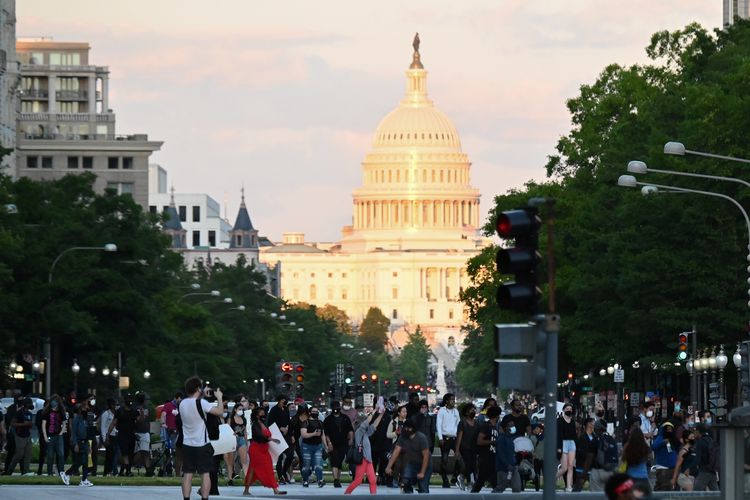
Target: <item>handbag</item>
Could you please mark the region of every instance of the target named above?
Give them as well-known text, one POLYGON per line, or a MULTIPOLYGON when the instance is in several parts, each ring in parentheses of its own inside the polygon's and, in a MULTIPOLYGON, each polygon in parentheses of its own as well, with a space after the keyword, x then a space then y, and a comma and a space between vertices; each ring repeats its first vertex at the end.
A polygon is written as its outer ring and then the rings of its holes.
POLYGON ((364 458, 363 455, 363 448, 362 443, 358 444, 357 445, 356 440, 349 448, 347 452, 346 457, 347 462, 351 465, 358 465, 362 464, 364 458))

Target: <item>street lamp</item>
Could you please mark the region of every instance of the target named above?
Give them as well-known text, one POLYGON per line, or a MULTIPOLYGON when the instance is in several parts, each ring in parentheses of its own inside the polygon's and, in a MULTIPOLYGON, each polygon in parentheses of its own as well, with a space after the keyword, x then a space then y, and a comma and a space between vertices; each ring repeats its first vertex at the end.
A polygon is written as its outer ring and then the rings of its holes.
POLYGON ((615 370, 614 366, 610 365, 611 366, 608 366, 606 370, 609 375, 611 375, 613 374, 615 370))
POLYGON ((151 376, 151 374, 147 368, 143 373, 143 376, 145 380, 148 380, 151 376))
POLYGON ((110 371, 108 367, 108 366, 104 365, 106 366, 102 369, 102 375, 107 376, 111 375, 110 374, 110 371))
POLYGON ((734 365, 737 369, 737 399, 735 405, 737 407, 741 406, 742 396, 741 369, 742 369, 742 358, 740 346, 740 343, 738 343, 736 352, 733 354, 732 359, 734 365))
POLYGON ((716 357, 716 362, 719 373, 720 393, 720 397, 724 399, 726 398, 724 382, 723 373, 728 363, 728 358, 725 353, 723 343, 720 347, 719 353, 716 357))
POLYGON ((89 369, 89 372, 91 376, 95 375, 97 370, 95 366, 92 364, 89 369))
POLYGON ((705 174, 682 172, 669 170, 655 169, 648 167, 645 162, 636 160, 628 162, 627 170, 629 173, 638 174, 646 174, 651 172, 656 173, 706 179, 730 182, 738 183, 750 188, 750 183, 741 179, 730 177, 705 174))
POLYGON ((599 375, 603 377, 604 376, 607 374, 607 370, 604 368, 603 368, 599 370, 599 375))
POLYGON ((685 147, 683 143, 671 141, 666 143, 663 150, 665 154, 680 156, 685 156, 686 154, 719 159, 744 163, 750 163, 750 160, 734 157, 690 150, 685 147))
POLYGON ((18 365, 17 364, 15 361, 11 361, 9 365, 10 370, 15 372, 16 369, 18 365))
MULTIPOLYGON (((82 246, 77 246, 68 248, 59 253, 52 263, 48 275, 48 284, 51 288, 55 268, 59 260, 65 255, 71 252, 78 251, 94 251, 117 252, 117 245, 113 243, 108 243, 104 245, 96 247, 82 246)), ((45 374, 45 398, 49 401, 52 393, 51 389, 52 377, 52 367, 51 344, 48 336, 44 340, 44 355, 46 359, 45 374)))

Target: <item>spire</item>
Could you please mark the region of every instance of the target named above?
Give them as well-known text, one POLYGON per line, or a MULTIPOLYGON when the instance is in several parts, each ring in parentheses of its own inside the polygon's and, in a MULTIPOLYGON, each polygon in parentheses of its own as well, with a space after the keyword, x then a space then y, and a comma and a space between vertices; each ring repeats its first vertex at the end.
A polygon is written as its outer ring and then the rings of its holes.
POLYGON ((165 230, 179 231, 183 229, 180 219, 179 215, 176 208, 174 195, 175 191, 174 186, 172 186, 170 191, 171 195, 170 204, 167 210, 168 219, 164 227, 165 230))
POLYGON ((245 205, 245 191, 244 184, 243 182, 241 189, 241 206, 244 207, 245 205))
POLYGON ((244 189, 244 185, 241 190, 241 204, 233 227, 233 231, 252 231, 254 230, 245 202, 244 189))
POLYGON ((420 40, 418 32, 417 32, 414 37, 412 45, 414 50, 413 55, 413 60, 410 66, 410 69, 424 69, 421 62, 419 49, 420 45, 420 40))
POLYGON ((170 206, 174 207, 175 205, 174 195, 175 191, 174 185, 172 185, 170 191, 171 196, 170 201, 170 206))

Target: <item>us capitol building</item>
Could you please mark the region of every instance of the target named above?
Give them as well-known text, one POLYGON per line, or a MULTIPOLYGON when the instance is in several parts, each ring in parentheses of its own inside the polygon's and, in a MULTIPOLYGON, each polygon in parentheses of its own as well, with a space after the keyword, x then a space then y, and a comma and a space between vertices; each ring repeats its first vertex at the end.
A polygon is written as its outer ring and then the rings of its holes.
POLYGON ((391 320, 391 347, 397 351, 406 341, 406 330, 414 331, 419 324, 436 356, 449 369, 454 369, 463 337, 459 327, 467 321, 458 293, 467 285, 466 262, 488 243, 477 235, 480 226, 479 191, 470 185, 470 160, 462 150, 459 134, 450 119, 432 104, 427 92, 427 72, 421 63, 418 34, 414 40, 413 60, 406 73, 406 93, 398 106, 381 121, 375 132, 371 148, 362 162, 363 180, 361 187, 354 190, 352 225, 343 227, 341 241, 337 243, 305 243, 303 233, 285 233, 281 244, 260 248, 260 260, 270 266, 280 265, 280 294, 286 300, 319 305, 331 304, 345 311, 356 329, 371 306, 379 307, 391 320))

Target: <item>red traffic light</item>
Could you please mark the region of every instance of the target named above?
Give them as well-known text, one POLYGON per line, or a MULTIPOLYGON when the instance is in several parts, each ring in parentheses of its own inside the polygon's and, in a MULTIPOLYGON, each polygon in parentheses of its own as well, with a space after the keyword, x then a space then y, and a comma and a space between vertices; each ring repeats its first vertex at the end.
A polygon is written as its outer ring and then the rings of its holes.
POLYGON ((400 385, 404 385, 405 384, 405 380, 402 379, 399 381, 400 385))
POLYGON ((293 371, 294 367, 292 363, 288 362, 284 362, 280 364, 280 367, 281 371, 285 372, 289 372, 293 371))
POLYGON ((377 381, 378 377, 378 375, 373 373, 371 376, 371 380, 373 381, 377 381))
POLYGON ((498 235, 502 238, 506 239, 526 235, 536 230, 541 223, 536 215, 536 208, 529 207, 529 208, 506 211, 500 214, 497 219, 496 228, 498 235))
POLYGON ((300 364, 297 364, 295 368, 295 370, 299 373, 303 372, 304 370, 304 365, 300 364))
POLYGON ((570 379, 573 379, 574 376, 572 372, 569 372, 567 376, 569 380, 570 379))
POLYGON ((366 374, 362 374, 360 377, 362 381, 363 381, 367 380, 367 376, 366 374))
POLYGON ((679 337, 679 342, 682 344, 686 344, 687 342, 687 335, 685 334, 680 334, 679 337))

